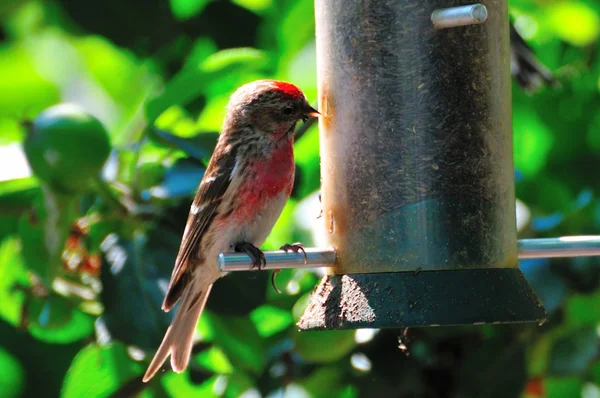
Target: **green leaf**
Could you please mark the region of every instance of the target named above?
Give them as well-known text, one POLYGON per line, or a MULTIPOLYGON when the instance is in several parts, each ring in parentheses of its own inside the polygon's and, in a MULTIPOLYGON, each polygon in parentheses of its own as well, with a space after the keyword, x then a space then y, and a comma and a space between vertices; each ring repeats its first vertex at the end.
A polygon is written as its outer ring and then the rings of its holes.
POLYGON ((247 316, 256 308, 265 303, 266 297, 266 291, 269 277, 267 272, 245 271, 247 272, 236 272, 230 273, 227 277, 220 280, 213 286, 210 297, 207 303, 207 308, 216 313, 222 315, 247 316), (231 292, 235 292, 234 296, 231 292))
POLYGON ((32 212, 23 214, 19 222, 19 232, 23 249, 24 258, 28 268, 40 278, 40 282, 50 291, 54 279, 63 268, 62 256, 67 238, 70 232, 72 222, 76 219, 76 204, 80 195, 68 195, 56 192, 47 186, 43 186, 39 196, 35 199, 32 212))
POLYGON ((163 200, 170 199, 177 199, 186 198, 194 195, 203 176, 206 168, 200 163, 192 158, 181 158, 176 161, 175 164, 166 170, 163 180, 159 185, 152 187, 141 194, 145 198, 154 198, 163 200))
POLYGON ((540 118, 531 106, 528 106, 523 103, 513 108, 514 150, 514 162, 517 169, 527 176, 536 176, 545 165, 547 158, 554 141, 551 131, 540 118))
POLYGON ((281 331, 293 324, 294 320, 290 312, 270 305, 262 305, 254 310, 250 315, 250 317, 256 326, 259 334, 264 338, 268 337, 281 331))
POLYGON ((304 197, 320 188, 320 149, 319 131, 316 123, 298 140, 294 147, 296 164, 301 170, 302 181, 301 179, 298 195, 304 197))
POLYGON ((198 134, 192 137, 180 137, 163 130, 154 128, 149 130, 149 138, 161 144, 166 145, 172 148, 180 149, 188 155, 201 162, 205 161, 209 159, 216 145, 218 137, 218 133, 212 132, 206 132, 198 134))
POLYGON ((23 304, 23 294, 14 290, 16 284, 27 286, 29 285, 26 268, 23 259, 20 254, 18 239, 5 239, 0 246, 0 304, 0 317, 12 325, 17 327, 20 323, 21 317, 21 308, 23 304))
POLYGON ((573 45, 580 46, 585 46, 594 42, 600 34, 600 18, 597 13, 589 6, 583 2, 577 1, 561 1, 548 6, 546 20, 557 36, 573 45))
MULTIPOLYGON (((57 344, 67 344, 93 336, 94 330, 94 317, 84 313, 79 310, 72 310, 64 323, 60 323, 60 327, 49 328, 40 326, 36 324, 30 325, 28 329, 31 335, 37 339, 45 342, 57 344)), ((57 309, 52 309, 51 304, 45 304, 49 306, 48 313, 57 309)), ((66 300, 63 298, 57 298, 60 300, 66 300)))
POLYGON ((555 375, 564 375, 577 374, 586 370, 591 362, 596 356, 599 345, 598 337, 595 327, 581 327, 574 331, 563 336, 556 340, 550 354, 548 369, 549 373, 555 375))
POLYGON ((125 383, 136 377, 140 376, 142 372, 142 366, 131 359, 128 355, 125 347, 121 344, 113 343, 104 347, 95 344, 91 344, 82 349, 74 359, 63 383, 61 398, 98 397, 106 397, 113 393, 125 383))
POLYGON ((166 330, 172 319, 174 312, 167 313, 161 310, 161 305, 165 292, 160 283, 167 284, 177 248, 178 238, 167 227, 155 229, 149 239, 139 234, 133 239, 123 238, 114 233, 106 237, 101 246, 104 266, 101 276, 103 287, 101 298, 104 308, 102 318, 111 336, 127 344, 153 351, 159 345, 166 330), (161 262, 165 257, 170 258, 168 262, 161 262))
POLYGON ((294 329, 294 342, 296 351, 306 361, 317 363, 329 363, 337 361, 343 358, 351 352, 356 345, 355 340, 355 330, 322 331, 302 332, 294 329))
POLYGON ((234 367, 249 371, 257 375, 263 371, 265 364, 265 352, 262 339, 258 333, 256 328, 251 320, 245 317, 222 316, 206 313, 210 317, 210 321, 213 331, 212 335, 214 343, 226 354, 229 360, 234 367))
POLYGON ((211 0, 170 0, 170 4, 173 15, 179 20, 185 20, 193 17, 201 12, 211 0))
POLYGON ((551 378, 553 377, 544 379, 544 389, 545 393, 544 398, 554 398, 577 397, 581 397, 582 385, 583 385, 582 381, 578 377, 558 378, 551 378))
MULTIPOLYGON (((9 119, 16 120, 34 115, 46 107, 57 103, 60 99, 60 94, 57 88, 41 76, 36 69, 28 52, 27 47, 15 44, 9 45, 0 46, 0 68, 2 75, 0 82, 0 120, 3 120, 3 126, 9 119)), ((3 132, 0 136, 0 143, 6 143, 14 140, 15 132, 5 136, 3 132)))
POLYGON ((171 397, 214 397, 218 396, 215 392, 216 387, 223 388, 216 383, 218 382, 222 383, 226 381, 222 376, 214 376, 205 381, 200 384, 196 384, 191 381, 187 372, 180 374, 174 372, 170 372, 161 377, 161 383, 166 391, 170 394, 171 397))
POLYGON ((34 177, 25 178, 5 181, 0 182, 0 206, 15 204, 17 201, 25 199, 32 202, 35 192, 39 192, 39 184, 34 177), (21 197, 18 195, 24 195, 21 197))
POLYGON ((4 398, 16 398, 21 397, 22 391, 24 390, 25 380, 24 370, 18 359, 13 356, 4 349, 0 347, 0 396, 4 398))
POLYGON ((268 11, 272 6, 274 0, 232 0, 232 2, 255 13, 260 15, 268 11))
POLYGON ((320 367, 310 374, 310 376, 300 382, 301 386, 311 393, 311 397, 318 398, 334 397, 339 397, 342 389, 345 387, 343 377, 344 379, 344 370, 339 366, 330 365, 320 367))
POLYGON ((268 58, 263 52, 250 48, 238 48, 219 51, 209 57, 195 69, 187 68, 178 73, 167 85, 163 93, 148 103, 146 110, 146 116, 150 125, 168 108, 175 105, 184 105, 197 98, 210 92, 212 86, 221 84, 221 79, 237 75, 243 70, 245 73, 260 69, 266 65, 268 58))
POLYGON ((205 368, 215 373, 222 374, 229 374, 233 372, 234 368, 223 351, 218 347, 213 346, 208 349, 203 351, 196 355, 195 360, 196 362, 205 368))
POLYGON ((600 291, 596 291, 593 295, 576 294, 569 297, 565 305, 565 323, 576 326, 596 326, 600 321, 600 291))

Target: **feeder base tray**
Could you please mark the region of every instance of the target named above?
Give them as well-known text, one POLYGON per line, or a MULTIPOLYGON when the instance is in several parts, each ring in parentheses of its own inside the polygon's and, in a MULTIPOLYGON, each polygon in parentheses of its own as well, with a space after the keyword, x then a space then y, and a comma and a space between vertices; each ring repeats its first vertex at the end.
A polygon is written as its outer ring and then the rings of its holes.
POLYGON ((475 269, 336 275, 325 276, 313 293, 308 306, 298 323, 300 330, 350 329, 365 328, 393 328, 435 326, 495 324, 529 322, 542 322, 546 315, 544 308, 522 273, 518 268, 493 268, 489 269, 475 269))

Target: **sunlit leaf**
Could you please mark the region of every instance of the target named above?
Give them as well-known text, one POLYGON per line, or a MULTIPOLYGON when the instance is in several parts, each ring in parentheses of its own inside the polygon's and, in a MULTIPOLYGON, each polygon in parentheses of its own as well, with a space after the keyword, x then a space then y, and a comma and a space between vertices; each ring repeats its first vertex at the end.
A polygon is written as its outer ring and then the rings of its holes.
POLYGON ((195 361, 203 367, 215 373, 222 374, 228 374, 232 373, 234 369, 231 363, 221 349, 218 347, 213 346, 208 349, 201 352, 195 357, 195 361))
MULTIPOLYGON (((59 328, 50 328, 39 326, 35 324, 30 325, 28 329, 29 331, 36 339, 50 343, 61 344, 66 344, 93 336, 94 328, 94 318, 90 315, 84 313, 79 310, 75 310, 70 313, 68 318, 65 323, 61 323, 59 328)), ((51 307, 48 311, 52 311, 51 307)), ((46 305, 51 306, 51 303, 46 305)))
POLYGON ((302 177, 298 193, 300 197, 304 197, 309 194, 320 188, 320 171, 319 132, 316 123, 296 143, 294 147, 295 157, 296 163, 302 171, 302 177))
MULTIPOLYGON (((60 98, 57 88, 39 74, 26 50, 22 46, 14 45, 0 45, 0 69, 2 73, 2 79, 0 79, 0 117, 9 118, 17 120, 27 117, 32 117, 46 107, 57 103, 60 98)), ((10 136, 5 138, 4 134, 0 134, 0 142, 10 136)))
POLYGON ((273 306, 267 305, 263 305, 253 311, 250 315, 250 317, 256 326, 259 333, 262 337, 268 337, 285 329, 295 321, 289 312, 273 306))
POLYGON ((161 378, 161 383, 166 391, 173 397, 215 397, 219 396, 215 392, 215 387, 220 387, 217 382, 223 383, 227 381, 221 377, 223 376, 214 376, 198 384, 191 381, 188 373, 180 374, 174 372, 170 372, 161 378))
POLYGON ((166 109, 174 105, 184 105, 202 95, 207 93, 211 86, 217 84, 222 77, 226 78, 237 73, 242 70, 245 72, 259 69, 265 66, 268 58, 264 53, 258 50, 249 48, 239 48, 220 51, 210 56, 200 65, 196 69, 186 68, 176 75, 167 85, 163 93, 147 104, 146 115, 150 125, 166 109))
POLYGON ((552 27, 556 35, 574 45, 583 46, 590 44, 595 41, 600 33, 600 19, 597 13, 584 2, 578 1, 562 1, 550 5, 547 10, 548 15, 547 20, 552 27))
POLYGON ((20 254, 18 240, 14 239, 5 239, 0 246, 0 301, 3 305, 0 305, 0 317, 9 323, 14 326, 19 326, 21 319, 21 310, 24 298, 22 293, 13 288, 17 285, 28 286, 27 271, 23 259, 20 254))
POLYGON ((545 166, 547 157, 554 141, 550 130, 539 118, 534 111, 524 105, 513 109, 514 150, 514 162, 516 167, 526 176, 534 176, 545 166))
POLYGON ((180 20, 185 20, 190 18, 202 12, 202 11, 211 0, 169 0, 172 12, 175 17, 180 20))
POLYGON ((4 349, 0 347, 0 369, 2 370, 0 373, 0 396, 4 398, 16 398, 21 397, 25 382, 25 373, 22 366, 16 358, 4 349))
POLYGON ((272 5, 274 0, 232 0, 232 2, 238 5, 256 13, 261 14, 267 11, 272 5))
POLYGON ((100 397, 107 396, 115 392, 126 382, 142 374, 142 366, 131 359, 128 355, 125 347, 121 344, 113 343, 104 347, 95 344, 91 344, 82 349, 74 359, 64 381, 61 393, 61 398, 100 397))

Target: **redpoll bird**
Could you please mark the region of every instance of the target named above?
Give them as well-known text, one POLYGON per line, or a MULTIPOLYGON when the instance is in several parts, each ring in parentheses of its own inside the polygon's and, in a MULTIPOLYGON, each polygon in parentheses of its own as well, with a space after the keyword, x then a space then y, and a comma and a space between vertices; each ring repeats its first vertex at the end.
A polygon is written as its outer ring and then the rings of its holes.
POLYGON ((170 354, 172 368, 177 372, 183 372, 188 365, 195 328, 206 302, 213 283, 225 275, 217 269, 216 261, 219 253, 232 250, 247 253, 253 260, 253 268, 265 263, 264 255, 258 248, 266 239, 279 216, 292 190, 295 168, 293 156, 294 131, 298 121, 318 116, 318 112, 310 106, 303 92, 292 84, 271 80, 260 80, 242 86, 232 95, 220 137, 191 207, 180 247, 162 309, 168 311, 180 300, 179 308, 143 378, 144 383, 151 379, 170 354))
POLYGON ((510 27, 510 42, 511 64, 511 73, 519 85, 527 93, 532 93, 545 84, 553 88, 557 88, 561 85, 554 76, 537 58, 531 47, 525 42, 511 22, 510 27))

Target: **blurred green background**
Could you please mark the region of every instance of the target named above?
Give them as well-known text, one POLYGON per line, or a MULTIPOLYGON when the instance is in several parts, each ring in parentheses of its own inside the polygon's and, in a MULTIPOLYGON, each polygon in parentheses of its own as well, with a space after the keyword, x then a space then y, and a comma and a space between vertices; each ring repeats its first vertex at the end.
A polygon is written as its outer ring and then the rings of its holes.
MULTIPOLYGON (((520 265, 550 313, 547 324, 393 330, 369 330, 298 333, 294 325, 320 275, 311 271, 282 271, 277 280, 283 295, 270 288, 268 273, 236 273, 216 283, 198 328, 199 339, 187 373, 161 372, 147 385, 140 379, 172 316, 159 310, 194 191, 214 146, 229 94, 239 85, 258 78, 278 78, 300 85, 312 102, 317 98, 313 0, 208 0, 52 1, 2 0, 0 10, 0 397, 127 397, 363 397, 600 397, 600 266, 598 258, 523 261, 520 265), (29 121, 46 108, 61 102, 75 103, 100 120, 109 132, 112 151, 99 180, 68 195, 32 176, 22 148, 29 121), (67 244, 57 252, 47 248, 52 237, 67 244)), ((512 0, 509 7, 517 30, 562 83, 559 88, 526 93, 513 83, 514 139, 520 238, 600 233, 600 62, 598 42, 600 31, 600 1, 512 0)), ((296 142, 297 179, 293 195, 264 248, 273 249, 286 242, 302 241, 309 247, 323 240, 312 228, 318 224, 319 153, 318 130, 314 125, 296 142)), ((65 168, 78 171, 89 161, 83 149, 93 145, 83 134, 65 168)))

